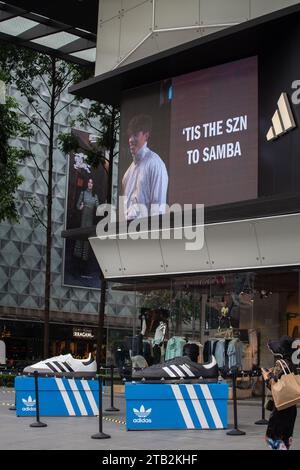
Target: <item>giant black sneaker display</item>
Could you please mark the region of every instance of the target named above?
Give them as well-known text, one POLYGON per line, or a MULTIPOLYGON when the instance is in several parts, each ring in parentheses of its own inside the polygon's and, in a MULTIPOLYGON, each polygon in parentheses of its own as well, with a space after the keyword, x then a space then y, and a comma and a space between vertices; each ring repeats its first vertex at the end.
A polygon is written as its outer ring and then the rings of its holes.
POLYGON ((205 380, 218 378, 218 366, 215 358, 213 355, 211 362, 206 364, 199 364, 191 361, 190 357, 185 356, 174 358, 163 363, 154 365, 143 369, 133 370, 132 377, 133 380, 159 381, 163 379, 167 381, 188 380, 202 379, 205 380))

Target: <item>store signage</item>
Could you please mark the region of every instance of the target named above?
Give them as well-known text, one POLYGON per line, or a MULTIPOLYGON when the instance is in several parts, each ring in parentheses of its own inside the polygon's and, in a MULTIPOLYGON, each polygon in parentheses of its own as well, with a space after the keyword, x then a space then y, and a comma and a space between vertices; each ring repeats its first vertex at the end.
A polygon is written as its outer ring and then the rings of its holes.
POLYGON ((266 137, 268 141, 272 141, 285 134, 289 131, 296 128, 296 124, 293 115, 288 96, 286 93, 282 93, 278 101, 278 108, 274 114, 272 120, 272 125, 269 130, 266 137))
POLYGON ((93 334, 91 329, 88 329, 84 328, 80 329, 74 328, 73 331, 73 337, 88 339, 92 339, 94 338, 94 334, 93 334))
POLYGON ((226 280, 225 276, 220 275, 220 276, 205 278, 207 279, 201 279, 199 282, 199 286, 203 286, 220 285, 224 285, 226 284, 226 280))

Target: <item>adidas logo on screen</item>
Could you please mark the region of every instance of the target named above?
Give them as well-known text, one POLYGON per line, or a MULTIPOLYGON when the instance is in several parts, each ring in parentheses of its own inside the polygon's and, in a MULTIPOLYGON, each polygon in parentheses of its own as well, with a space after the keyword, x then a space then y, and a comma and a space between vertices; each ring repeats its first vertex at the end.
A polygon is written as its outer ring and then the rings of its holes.
POLYGON ((296 124, 293 115, 289 101, 288 95, 286 93, 282 93, 279 99, 277 104, 278 108, 272 118, 272 125, 269 130, 266 137, 268 141, 272 141, 285 134, 289 131, 296 128, 296 124))

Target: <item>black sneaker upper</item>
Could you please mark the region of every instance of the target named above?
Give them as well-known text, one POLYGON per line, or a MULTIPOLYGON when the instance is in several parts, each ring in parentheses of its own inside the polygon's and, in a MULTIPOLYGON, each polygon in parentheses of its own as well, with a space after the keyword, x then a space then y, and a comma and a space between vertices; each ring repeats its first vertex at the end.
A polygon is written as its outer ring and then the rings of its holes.
POLYGON ((164 362, 164 363, 151 366, 141 370, 134 370, 132 376, 133 380, 140 380, 144 378, 146 379, 159 380, 163 378, 167 380, 183 379, 187 379, 191 380, 196 378, 211 379, 218 377, 218 366, 214 357, 209 364, 200 364, 192 362, 190 358, 186 356, 182 356, 164 362))

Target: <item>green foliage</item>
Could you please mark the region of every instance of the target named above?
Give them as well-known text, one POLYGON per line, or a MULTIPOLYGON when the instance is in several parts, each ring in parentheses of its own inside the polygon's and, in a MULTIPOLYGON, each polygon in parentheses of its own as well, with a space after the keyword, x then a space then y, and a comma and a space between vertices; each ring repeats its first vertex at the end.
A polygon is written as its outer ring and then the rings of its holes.
POLYGON ((1 373, 0 374, 0 387, 14 387, 14 384, 15 376, 11 374, 1 373))
MULTIPOLYGON (((106 151, 110 152, 110 159, 117 155, 117 148, 119 140, 120 118, 119 108, 94 102, 86 113, 80 113, 77 117, 76 122, 84 128, 88 127, 94 130, 97 137, 96 142, 88 147, 82 149, 87 156, 87 163, 96 169, 100 163, 107 172, 108 170, 108 159, 106 156, 106 151)), ((79 150, 79 142, 71 133, 67 134, 61 133, 58 137, 59 146, 62 151, 67 154, 73 151, 75 152, 79 150)))
MULTIPOLYGON (((66 105, 62 105, 60 99, 62 93, 67 90, 70 85, 89 77, 93 73, 91 68, 67 62, 33 50, 15 46, 5 42, 0 42, 0 79, 4 80, 9 84, 14 84, 18 90, 27 100, 29 105, 27 108, 9 98, 5 106, 0 111, 0 154, 1 158, 3 183, 0 189, 0 221, 7 218, 13 221, 18 221, 17 209, 15 195, 16 190, 23 180, 18 174, 17 167, 19 162, 31 153, 11 147, 7 139, 18 137, 30 137, 29 126, 35 131, 39 130, 49 141, 49 147, 53 142, 53 133, 51 133, 56 117, 66 105), (47 90, 46 96, 41 90, 41 82, 47 90), (20 113, 24 119, 23 123, 19 117, 20 113), (45 113, 45 105, 49 112, 45 113), (53 110, 50 118, 50 109, 53 110)), ((39 218, 40 210, 32 201, 28 201, 36 218, 45 226, 44 222, 39 218)), ((34 161, 41 176, 46 182, 45 177, 38 163, 32 155, 34 161)))
POLYGON ((71 134, 60 133, 58 136, 58 145, 60 150, 65 154, 67 154, 73 151, 76 151, 79 147, 79 142, 75 135, 70 133, 71 134))
POLYGON ((34 85, 34 79, 42 79, 45 85, 50 89, 53 85, 58 91, 65 89, 70 85, 85 79, 92 75, 92 68, 86 67, 61 60, 55 60, 55 77, 53 74, 53 60, 51 56, 28 49, 20 47, 4 42, 0 44, 0 60, 2 71, 10 82, 15 84, 20 92, 24 95, 29 98, 35 99, 37 90, 34 85))
POLYGON ((28 156, 30 152, 10 145, 10 139, 18 137, 28 137, 30 134, 30 128, 26 123, 22 122, 15 110, 17 106, 16 100, 11 97, 7 97, 6 104, 0 106, 0 170, 1 174, 0 197, 0 222, 6 219, 13 221, 18 221, 18 217, 16 196, 16 191, 23 181, 23 177, 18 174, 18 164, 28 156))

